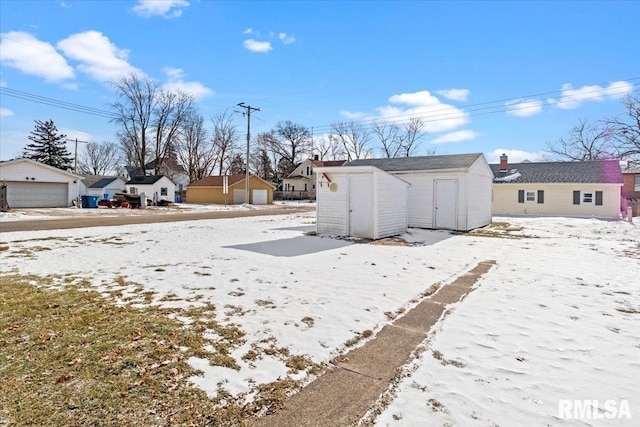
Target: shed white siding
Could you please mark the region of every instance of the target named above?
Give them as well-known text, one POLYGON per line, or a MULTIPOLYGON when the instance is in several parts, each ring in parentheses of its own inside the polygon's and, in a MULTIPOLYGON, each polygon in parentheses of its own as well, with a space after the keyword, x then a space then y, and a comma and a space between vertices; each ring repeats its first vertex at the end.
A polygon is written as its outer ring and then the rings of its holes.
POLYGON ((404 233, 407 229, 407 193, 408 183, 374 167, 349 168, 337 167, 317 168, 317 234, 352 236, 377 239, 404 233))
POLYGON ((484 226, 492 222, 492 196, 493 174, 484 157, 483 157, 472 165, 466 178, 467 186, 467 200, 468 204, 466 209, 467 217, 466 225, 468 230, 484 226))
POLYGON ((107 194, 109 199, 113 198, 114 194, 122 192, 125 188, 125 182, 118 178, 110 183, 104 187, 100 188, 87 188, 86 194, 90 195, 97 196, 101 199, 104 198, 104 195, 107 194))
POLYGON ((128 193, 138 195, 144 192, 147 199, 158 201, 165 200, 170 202, 174 202, 175 196, 175 184, 168 178, 163 176, 161 179, 152 184, 144 184, 126 183, 126 189, 128 193), (162 188, 166 188, 166 195, 162 195, 162 188), (135 187, 135 192, 131 190, 135 187))

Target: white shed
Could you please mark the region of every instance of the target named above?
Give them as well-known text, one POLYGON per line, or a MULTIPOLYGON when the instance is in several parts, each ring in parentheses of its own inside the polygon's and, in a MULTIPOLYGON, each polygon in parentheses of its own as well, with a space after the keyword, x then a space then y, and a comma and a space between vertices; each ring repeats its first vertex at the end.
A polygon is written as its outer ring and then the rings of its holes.
POLYGON ((348 167, 321 167, 314 169, 317 173, 317 221, 317 234, 323 234, 378 239, 404 233, 407 229, 407 191, 410 185, 405 181, 389 174, 378 168, 372 166, 348 167))
POLYGON ((81 177, 69 172, 29 159, 21 158, 0 163, 0 183, 7 184, 7 201, 10 208, 32 208, 55 207, 67 207, 71 205, 73 200, 79 197, 81 177))
POLYGON ((492 189, 493 173, 482 153, 383 159, 357 159, 343 166, 347 169, 365 166, 374 166, 410 183, 408 191, 408 227, 458 230, 465 231, 484 226, 492 221, 492 189))

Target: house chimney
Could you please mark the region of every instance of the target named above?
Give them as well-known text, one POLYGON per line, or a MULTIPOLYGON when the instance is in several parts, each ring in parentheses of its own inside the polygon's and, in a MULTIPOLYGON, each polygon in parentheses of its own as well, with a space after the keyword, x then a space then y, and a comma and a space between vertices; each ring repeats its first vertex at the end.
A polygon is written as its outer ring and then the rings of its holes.
POLYGON ((314 160, 317 160, 315 161, 319 160, 319 155, 318 154, 314 154, 314 160))
POLYGON ((508 169, 508 157, 504 152, 500 157, 500 171, 507 171, 508 169))

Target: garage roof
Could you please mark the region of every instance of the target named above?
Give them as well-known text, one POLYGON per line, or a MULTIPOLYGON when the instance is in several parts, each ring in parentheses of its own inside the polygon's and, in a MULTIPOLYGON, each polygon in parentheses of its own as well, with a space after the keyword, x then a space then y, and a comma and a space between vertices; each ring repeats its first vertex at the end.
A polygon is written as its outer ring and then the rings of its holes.
POLYGON ((469 169, 477 159, 484 155, 481 153, 472 153, 470 154, 442 155, 395 158, 365 159, 357 159, 345 165, 346 167, 355 166, 374 166, 387 172, 410 171, 460 169, 469 169))

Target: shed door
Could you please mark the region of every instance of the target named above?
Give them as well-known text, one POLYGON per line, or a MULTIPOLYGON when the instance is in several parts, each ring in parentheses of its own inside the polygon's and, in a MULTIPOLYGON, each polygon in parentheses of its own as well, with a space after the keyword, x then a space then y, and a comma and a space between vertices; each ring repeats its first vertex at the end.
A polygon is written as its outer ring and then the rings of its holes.
POLYGON ((253 203, 255 205, 262 205, 267 204, 268 198, 268 191, 265 189, 254 189, 253 191, 252 189, 253 203))
POLYGON ((69 207, 69 192, 67 183, 29 182, 9 182, 7 188, 7 200, 11 208, 27 208, 32 207, 36 208, 49 207, 69 207))
POLYGON ((457 212, 458 190, 458 180, 445 179, 443 180, 434 180, 434 200, 435 198, 434 215, 435 221, 434 228, 439 229, 446 229, 457 230, 457 212))
POLYGON ((246 197, 245 189, 233 189, 233 204, 241 204, 245 203, 245 195, 246 197))
POLYGON ((371 175, 357 175, 349 178, 349 235, 354 237, 373 238, 373 184, 371 175))

